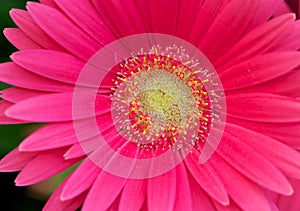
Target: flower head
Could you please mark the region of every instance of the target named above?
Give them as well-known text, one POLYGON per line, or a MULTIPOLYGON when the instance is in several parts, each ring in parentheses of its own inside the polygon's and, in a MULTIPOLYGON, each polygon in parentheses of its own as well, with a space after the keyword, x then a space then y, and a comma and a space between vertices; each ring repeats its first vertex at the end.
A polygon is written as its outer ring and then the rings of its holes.
POLYGON ((18 27, 4 30, 7 39, 20 50, 11 56, 12 62, 0 64, 0 80, 16 87, 1 91, 1 124, 42 122, 47 124, 34 132, 0 162, 0 171, 21 171, 16 180, 17 185, 30 185, 50 177, 82 161, 74 171, 59 187, 46 204, 44 210, 74 210, 82 205, 82 210, 221 210, 226 209, 269 210, 275 205, 270 199, 269 191, 284 195, 293 195, 293 189, 287 178, 300 178, 299 130, 300 115, 299 88, 300 36, 295 15, 291 13, 279 15, 278 11, 281 1, 237 0, 174 1, 170 0, 117 1, 87 0, 45 0, 40 3, 28 3, 27 11, 12 10, 11 15, 18 27))

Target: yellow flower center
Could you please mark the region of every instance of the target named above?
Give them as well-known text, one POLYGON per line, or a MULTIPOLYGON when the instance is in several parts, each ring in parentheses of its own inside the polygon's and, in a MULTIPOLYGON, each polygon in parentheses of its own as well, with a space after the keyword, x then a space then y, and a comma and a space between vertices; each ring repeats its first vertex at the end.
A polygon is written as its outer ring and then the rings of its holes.
POLYGON ((167 56, 163 56, 154 54, 147 54, 131 58, 121 65, 121 69, 118 80, 115 82, 116 86, 114 96, 115 106, 119 115, 117 118, 121 118, 120 123, 122 132, 126 138, 141 148, 155 150, 165 150, 180 142, 180 146, 189 145, 193 145, 203 137, 203 141, 205 136, 197 136, 192 140, 185 140, 189 130, 197 131, 204 135, 208 133, 211 116, 209 101, 206 91, 202 82, 191 69, 184 64, 167 56))

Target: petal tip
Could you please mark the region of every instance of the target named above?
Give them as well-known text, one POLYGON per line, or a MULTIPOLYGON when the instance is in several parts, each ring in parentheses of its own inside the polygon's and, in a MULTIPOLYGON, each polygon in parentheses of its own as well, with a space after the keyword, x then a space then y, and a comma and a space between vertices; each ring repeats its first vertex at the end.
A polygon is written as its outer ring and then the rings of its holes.
POLYGON ((20 187, 21 186, 27 186, 26 182, 24 182, 17 177, 14 182, 16 186, 20 187))
POLYGON ((60 196, 60 200, 64 202, 69 200, 73 199, 73 196, 69 194, 65 194, 67 193, 63 190, 60 196))
POLYGON ((18 145, 18 150, 21 152, 28 152, 33 151, 32 148, 27 146, 25 142, 21 142, 19 146, 18 145))

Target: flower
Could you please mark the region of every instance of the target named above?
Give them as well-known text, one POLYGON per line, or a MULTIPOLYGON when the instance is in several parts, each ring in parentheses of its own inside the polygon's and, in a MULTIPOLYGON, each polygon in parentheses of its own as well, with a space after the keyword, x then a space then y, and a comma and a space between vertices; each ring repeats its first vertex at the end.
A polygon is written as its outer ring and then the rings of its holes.
POLYGON ((287 5, 289 6, 291 10, 297 14, 299 14, 299 0, 286 0, 287 5))
POLYGON ((293 195, 288 197, 286 196, 282 196, 275 194, 271 194, 272 199, 275 203, 279 210, 291 210, 291 211, 295 210, 295 211, 299 209, 300 205, 299 204, 298 197, 299 199, 299 180, 293 179, 291 179, 290 182, 292 185, 295 191, 293 195))
POLYGON ((47 124, 29 136, 0 162, 0 171, 21 171, 16 179, 16 184, 21 186, 30 185, 46 179, 82 161, 74 172, 61 184, 48 201, 44 210, 74 210, 82 205, 82 210, 224 210, 270 210, 274 205, 269 196, 269 191, 285 195, 293 195, 293 189, 287 178, 300 178, 299 132, 300 121, 299 86, 300 36, 294 14, 274 15, 281 1, 239 0, 174 1, 170 0, 117 1, 85 0, 44 0, 39 3, 27 3, 27 11, 12 10, 11 15, 18 28, 10 28, 3 31, 8 40, 20 50, 11 56, 13 62, 0 64, 0 80, 16 87, 1 91, 1 124, 42 122, 47 124), (181 160, 161 159, 150 170, 150 163, 145 170, 130 169, 137 164, 124 165, 116 162, 126 158, 138 162, 162 157, 166 151, 174 152, 170 157, 186 153, 181 160), (205 151, 208 138, 215 130, 222 138, 215 153, 200 164, 199 160, 205 151), (209 59, 208 63, 192 59, 193 55, 185 51, 189 44, 178 44, 178 38, 188 41, 200 50, 209 59), (140 33, 159 45, 141 48, 143 37, 139 36, 140 42, 128 42, 140 33), (163 42, 157 40, 157 36, 171 36, 172 45, 162 47, 163 42), (225 93, 225 97, 212 94, 221 91, 219 86, 211 82, 216 78, 221 80, 225 93), (226 115, 225 130, 220 132, 216 119, 226 115), (138 51, 129 51, 134 54, 124 60, 119 58, 127 50, 137 45, 138 51), (222 99, 226 100, 227 114, 222 110, 213 111, 214 106, 222 108, 222 99), (218 78, 205 70, 211 70, 210 64, 214 65, 218 78), (114 67, 108 72, 101 69, 105 64, 114 67), (151 175, 145 176, 137 173, 150 171, 151 175), (94 87, 99 81, 101 75, 100 87, 94 87), (88 91, 94 94, 89 98, 88 91), (193 67, 198 67, 199 73, 193 67))

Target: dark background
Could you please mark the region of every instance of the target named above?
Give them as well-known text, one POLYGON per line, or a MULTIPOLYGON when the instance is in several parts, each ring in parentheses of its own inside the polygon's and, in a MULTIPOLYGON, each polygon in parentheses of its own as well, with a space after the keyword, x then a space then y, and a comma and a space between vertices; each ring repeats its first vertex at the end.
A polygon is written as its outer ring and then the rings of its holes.
MULTIPOLYGON (((22 187, 15 187, 14 182, 17 173, 0 173, 0 198, 1 210, 12 211, 30 211, 41 210, 45 202, 33 198, 29 196, 30 189, 22 187)), ((14 8, 24 9, 26 4, 26 0, 0 0, 0 63, 10 61, 9 57, 11 53, 15 52, 17 50, 7 41, 2 32, 4 28, 9 27, 16 27, 9 16, 9 11, 14 8)), ((0 125, 0 156, 1 158, 14 148, 18 146, 21 141, 29 132, 33 125, 0 125)), ((0 83, 0 90, 10 87, 6 84, 0 83)))

